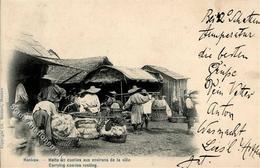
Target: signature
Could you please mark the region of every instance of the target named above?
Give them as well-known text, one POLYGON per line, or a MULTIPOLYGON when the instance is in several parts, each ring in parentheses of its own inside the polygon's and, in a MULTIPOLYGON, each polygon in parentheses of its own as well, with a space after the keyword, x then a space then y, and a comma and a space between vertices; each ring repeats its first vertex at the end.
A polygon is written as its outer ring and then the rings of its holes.
MULTIPOLYGON (((201 155, 197 158, 196 159, 194 155, 193 155, 188 159, 183 161, 177 164, 177 167, 186 168, 190 167, 192 164, 193 163, 197 165, 202 165, 206 159, 207 158, 221 157, 219 156, 221 155, 201 155)), ((210 159, 209 162, 210 163, 211 163, 210 159)))
POLYGON ((255 154, 259 159, 260 157, 260 145, 254 144, 256 143, 252 144, 251 140, 252 142, 252 139, 249 139, 246 143, 244 139, 245 138, 242 138, 240 144, 242 155, 242 159, 244 160, 246 159, 246 155, 247 156, 254 158, 255 154))

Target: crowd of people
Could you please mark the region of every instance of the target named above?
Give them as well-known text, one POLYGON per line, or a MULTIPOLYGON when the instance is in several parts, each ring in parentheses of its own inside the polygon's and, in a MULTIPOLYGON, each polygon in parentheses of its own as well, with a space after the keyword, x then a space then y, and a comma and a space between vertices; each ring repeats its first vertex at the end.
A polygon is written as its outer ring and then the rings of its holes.
MULTIPOLYGON (((129 111, 130 113, 131 123, 134 133, 138 132, 139 130, 143 130, 143 125, 147 130, 149 124, 150 116, 152 112, 152 105, 154 101, 160 99, 163 103, 166 108, 166 112, 168 117, 172 117, 172 112, 166 101, 164 96, 156 94, 150 95, 146 90, 141 88, 134 85, 127 93, 129 97, 125 104, 116 98, 118 94, 114 91, 109 92, 106 97, 108 97, 106 101, 101 103, 97 94, 101 89, 91 85, 88 89, 82 89, 77 93, 73 88, 68 96, 66 90, 53 83, 56 80, 47 75, 42 77, 42 87, 39 92, 37 96, 38 102, 33 109, 32 114, 34 123, 39 129, 44 130, 47 137, 51 140, 52 135, 51 128, 51 118, 59 113, 59 110, 63 108, 59 106, 62 99, 67 99, 69 103, 63 109, 63 113, 77 112, 97 114, 101 113, 101 106, 104 105, 109 108, 110 112, 116 112, 129 111)), ((18 84, 16 88, 15 99, 15 104, 21 113, 25 113, 28 112, 28 102, 30 101, 25 88, 23 84, 23 79, 18 84)), ((194 102, 192 97, 192 93, 186 93, 185 96, 185 103, 184 114, 187 118, 188 132, 192 134, 191 129, 194 125, 196 114, 195 102, 194 102)))

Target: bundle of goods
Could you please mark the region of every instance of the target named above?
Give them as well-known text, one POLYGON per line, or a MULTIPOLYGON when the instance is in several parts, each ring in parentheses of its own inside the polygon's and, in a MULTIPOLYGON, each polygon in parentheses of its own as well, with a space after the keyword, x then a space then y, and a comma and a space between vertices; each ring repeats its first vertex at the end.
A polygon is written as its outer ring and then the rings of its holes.
POLYGON ((97 131, 98 121, 97 119, 93 118, 78 118, 75 120, 75 124, 77 129, 79 133, 81 138, 88 139, 95 139, 99 137, 99 132, 97 131))
POLYGON ((105 127, 102 128, 100 133, 103 135, 108 136, 119 136, 123 135, 127 133, 126 127, 125 125, 123 126, 112 126, 110 130, 106 130, 105 127))
POLYGON ((100 132, 102 136, 103 135, 107 141, 118 143, 122 143, 126 142, 127 133, 126 126, 124 123, 124 119, 122 118, 117 117, 113 118, 109 119, 111 120, 106 121, 105 125, 102 128, 100 132))
POLYGON ((56 144, 56 145, 63 146, 77 146, 78 144, 78 137, 79 133, 75 126, 75 123, 73 119, 70 115, 62 114, 58 114, 60 115, 55 115, 52 117, 52 121, 51 123, 53 138, 56 144))
POLYGON ((63 114, 59 114, 61 115, 57 115, 53 116, 51 125, 52 127, 52 131, 54 135, 57 135, 61 137, 77 137, 78 133, 78 131, 76 129, 75 124, 73 118, 69 115, 63 114))
POLYGON ((164 100, 154 100, 153 104, 152 102, 152 107, 151 120, 154 121, 158 121, 167 120, 168 116, 167 118, 166 107, 164 100))

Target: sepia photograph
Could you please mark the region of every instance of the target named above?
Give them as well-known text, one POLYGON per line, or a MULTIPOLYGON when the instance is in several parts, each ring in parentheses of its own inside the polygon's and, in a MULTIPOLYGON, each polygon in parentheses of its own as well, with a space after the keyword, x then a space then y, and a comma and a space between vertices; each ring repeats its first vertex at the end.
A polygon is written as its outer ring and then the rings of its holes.
POLYGON ((8 88, 10 108, 9 115, 10 124, 8 129, 13 133, 18 144, 12 144, 15 154, 34 155, 36 150, 48 155, 55 154, 56 147, 63 155, 127 155, 183 156, 195 153, 197 149, 192 144, 194 123, 197 118, 196 100, 197 91, 190 91, 187 85, 190 78, 167 68, 156 65, 145 65, 141 67, 135 67, 119 66, 112 63, 107 56, 64 59, 52 49, 47 49, 30 34, 21 34, 13 40, 17 40, 12 57, 8 66, 8 88))
POLYGON ((1 2, 1 87, 0 98, 1 108, 0 138, 1 162, 0 167, 47 167, 51 168, 90 167, 258 167, 260 155, 259 108, 259 60, 258 56, 260 13, 258 0, 247 2, 242 0, 234 1, 202 1, 194 2, 190 0, 181 1, 177 0, 128 0, 124 1, 78 0, 7 0, 1 2))

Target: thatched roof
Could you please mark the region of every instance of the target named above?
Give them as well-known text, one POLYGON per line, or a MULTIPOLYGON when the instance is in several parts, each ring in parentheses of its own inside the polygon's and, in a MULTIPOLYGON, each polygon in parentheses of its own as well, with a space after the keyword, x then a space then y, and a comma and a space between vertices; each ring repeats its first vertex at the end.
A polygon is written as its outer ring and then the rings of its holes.
POLYGON ((26 34, 20 34, 15 37, 16 38, 10 39, 14 41, 14 50, 28 55, 39 57, 49 58, 53 59, 57 59, 58 58, 54 55, 51 55, 39 42, 34 39, 32 35, 26 34))
POLYGON ((142 67, 142 69, 148 71, 146 72, 151 72, 149 71, 153 72, 151 73, 158 72, 165 75, 169 77, 177 80, 184 79, 188 79, 190 78, 183 75, 177 73, 166 68, 158 66, 150 65, 146 65, 142 67))
POLYGON ((132 80, 133 80, 154 81, 154 82, 158 80, 156 79, 150 74, 143 70, 139 68, 134 68, 122 67, 116 66, 118 67, 112 67, 115 69, 121 72, 128 78, 132 80))
POLYGON ((70 67, 72 67, 83 70, 89 72, 98 67, 102 65, 112 65, 112 64, 108 59, 106 56, 100 56, 96 57, 92 57, 77 59, 62 59, 56 60, 56 62, 62 65, 66 65, 70 67))
POLYGON ((101 67, 92 72, 86 76, 85 81, 85 83, 90 83, 88 82, 97 83, 112 83, 125 80, 131 80, 145 82, 160 82, 150 74, 147 72, 139 68, 133 68, 114 66, 101 66, 101 67))
POLYGON ((58 63, 64 66, 60 66, 50 65, 47 74, 57 79, 56 83, 70 84, 75 83, 80 83, 88 73, 103 65, 112 65, 112 64, 108 59, 107 57, 88 57, 90 58, 78 59, 63 59, 55 60, 57 64, 58 63))
MULTIPOLYGON (((19 58, 22 56, 21 62, 22 63, 26 62, 25 60, 33 61, 39 64, 44 64, 48 65, 48 69, 47 74, 51 76, 56 79, 55 83, 63 83, 67 84, 72 83, 77 83, 81 82, 88 73, 103 65, 112 65, 108 58, 104 56, 100 57, 92 57, 80 59, 60 59, 54 51, 50 52, 43 47, 40 43, 34 39, 32 35, 26 34, 19 34, 13 38, 10 38, 10 43, 15 44, 12 46, 15 52, 15 56, 19 58)), ((16 63, 19 64, 19 62, 16 63)))

